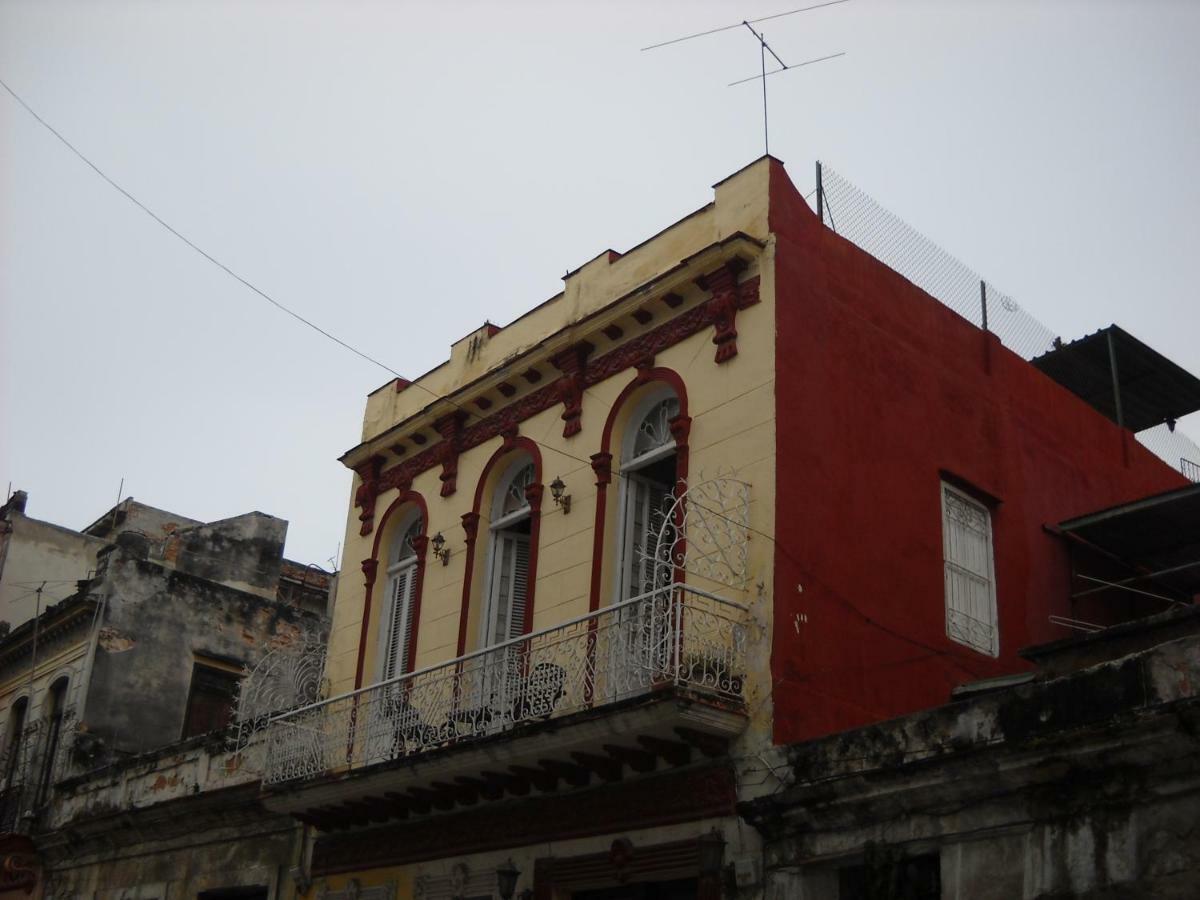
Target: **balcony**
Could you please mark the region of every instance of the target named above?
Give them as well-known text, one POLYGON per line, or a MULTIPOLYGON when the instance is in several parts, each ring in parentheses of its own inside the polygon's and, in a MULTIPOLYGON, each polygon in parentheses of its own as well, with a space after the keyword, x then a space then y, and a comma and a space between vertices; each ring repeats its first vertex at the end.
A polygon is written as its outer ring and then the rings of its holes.
POLYGON ((547 791, 561 778, 574 786, 585 782, 590 772, 611 781, 625 765, 641 772, 652 770, 656 757, 680 765, 694 748, 713 757, 745 726, 744 697, 749 612, 745 606, 679 583, 531 634, 384 682, 273 717, 266 730, 265 782, 268 807, 301 815, 329 802, 351 809, 372 803, 372 815, 390 816, 379 798, 388 797, 407 809, 449 808, 497 792, 527 793, 530 785, 547 791))

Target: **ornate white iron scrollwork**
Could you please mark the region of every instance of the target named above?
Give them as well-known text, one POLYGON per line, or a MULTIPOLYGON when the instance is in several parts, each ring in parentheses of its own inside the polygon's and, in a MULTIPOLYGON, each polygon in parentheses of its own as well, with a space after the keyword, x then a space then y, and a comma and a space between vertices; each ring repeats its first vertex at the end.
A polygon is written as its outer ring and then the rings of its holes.
POLYGON ((248 668, 240 683, 235 716, 236 729, 233 737, 234 751, 240 751, 246 748, 255 734, 266 728, 272 716, 317 702, 325 696, 324 672, 327 647, 323 644, 297 643, 278 647, 267 654, 252 668, 248 668))
POLYGON ((749 579, 748 569, 750 484, 733 476, 718 474, 717 478, 702 478, 691 486, 681 481, 667 498, 660 513, 657 536, 647 557, 654 565, 654 587, 662 587, 674 582, 677 570, 736 589, 742 589, 749 579))

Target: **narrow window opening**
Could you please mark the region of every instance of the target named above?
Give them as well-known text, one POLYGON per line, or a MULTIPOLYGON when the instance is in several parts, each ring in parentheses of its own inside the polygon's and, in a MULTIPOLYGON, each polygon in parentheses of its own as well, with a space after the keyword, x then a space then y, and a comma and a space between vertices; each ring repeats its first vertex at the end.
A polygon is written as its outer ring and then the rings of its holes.
POLYGON ((240 680, 239 673, 215 666, 195 662, 185 716, 185 721, 182 735, 183 739, 225 729, 232 721, 240 680))
POLYGON ((415 624, 415 600, 417 565, 416 540, 423 532, 424 524, 419 515, 408 527, 400 531, 400 536, 392 550, 389 559, 387 590, 388 605, 384 621, 381 680, 388 680, 407 671, 415 624))
POLYGON ((669 396, 654 402, 637 420, 626 443, 625 459, 621 471, 624 494, 624 512, 621 541, 620 600, 628 600, 664 586, 670 571, 670 548, 675 542, 671 524, 666 521, 674 499, 674 490, 678 480, 677 453, 669 422, 679 415, 680 406, 677 397, 669 396))
POLYGON ((985 504, 943 481, 942 492, 946 634, 953 640, 992 656, 998 655, 999 645, 991 512, 985 504))
POLYGON ((503 482, 494 509, 494 517, 491 525, 492 549, 487 605, 484 625, 483 646, 491 646, 520 636, 525 630, 527 604, 532 516, 525 489, 534 482, 535 468, 531 462, 516 468, 503 482))
POLYGON ((48 706, 45 719, 46 737, 35 803, 39 806, 44 805, 48 798, 49 791, 55 772, 63 719, 68 681, 65 677, 59 679, 51 686, 48 699, 48 706))

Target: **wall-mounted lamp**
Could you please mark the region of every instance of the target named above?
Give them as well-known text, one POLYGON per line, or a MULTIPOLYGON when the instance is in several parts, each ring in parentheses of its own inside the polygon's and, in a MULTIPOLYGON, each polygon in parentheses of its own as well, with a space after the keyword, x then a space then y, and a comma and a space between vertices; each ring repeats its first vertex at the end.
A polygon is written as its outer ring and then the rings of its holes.
POLYGON ((564 515, 570 513, 571 501, 571 496, 563 494, 566 486, 560 477, 556 476, 554 480, 550 485, 552 497, 556 505, 560 507, 564 515))
POLYGON ((446 541, 440 530, 431 540, 432 548, 434 555, 442 562, 443 566, 448 565, 451 552, 445 545, 446 541))
POLYGON ((502 900, 512 900, 520 873, 510 858, 496 869, 497 883, 497 890, 502 900))

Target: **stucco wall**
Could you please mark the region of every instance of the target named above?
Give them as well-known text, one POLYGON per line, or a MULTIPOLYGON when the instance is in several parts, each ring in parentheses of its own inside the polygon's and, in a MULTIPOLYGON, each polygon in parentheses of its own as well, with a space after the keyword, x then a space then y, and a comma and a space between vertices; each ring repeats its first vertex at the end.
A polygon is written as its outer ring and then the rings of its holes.
POLYGON ((788 462, 779 469, 775 616, 776 738, 789 743, 944 702, 958 683, 1026 668, 1015 652, 1023 646, 1066 635, 1049 624, 1049 615, 1068 615, 1069 567, 1065 546, 1042 526, 1186 483, 1182 477, 1097 412, 934 299, 820 223, 779 167, 772 176, 771 225, 777 236, 778 458, 788 462), (946 471, 995 499, 992 518, 1000 634, 998 659, 973 651, 946 638, 940 481, 946 471))
MULTIPOLYGON (((672 370, 683 381, 691 423, 689 441, 689 482, 731 473, 751 484, 751 528, 769 534, 774 517, 774 310, 772 250, 769 244, 742 275, 742 280, 759 277, 759 303, 737 313, 738 355, 721 365, 714 362, 713 329, 705 328, 655 355, 654 367, 672 370)), ((542 504, 532 627, 536 631, 588 612, 591 595, 598 488, 589 457, 601 450, 601 435, 623 391, 626 401, 615 417, 613 479, 607 490, 598 600, 601 606, 614 601, 620 498, 619 464, 622 429, 636 399, 628 390, 636 375, 633 366, 587 389, 582 405, 581 433, 564 438, 561 404, 519 421, 519 436, 535 443, 540 453, 542 484, 561 476, 573 501, 569 515, 556 508, 547 489, 542 504)), ((681 260, 739 231, 764 240, 767 163, 761 160, 716 187, 716 202, 621 257, 603 254, 568 277, 565 294, 487 339, 473 360, 455 351, 450 362, 421 382, 437 392, 478 379, 519 350, 537 348, 537 354, 521 364, 545 363, 552 346, 539 346, 561 328, 613 303, 640 285, 674 269, 681 260)), ((440 466, 416 475, 410 489, 422 497, 428 510, 427 534, 443 534, 452 557, 445 567, 428 555, 422 589, 415 664, 419 668, 454 658, 461 632, 468 652, 478 647, 489 550, 487 514, 493 480, 503 465, 484 471, 504 442, 499 436, 458 456, 456 493, 441 498, 440 466), (471 573, 467 573, 462 515, 471 511, 478 492, 485 496, 471 573), (463 579, 472 582, 466 625, 462 624, 463 579)), ((379 628, 385 583, 386 553, 402 511, 393 507, 401 493, 392 489, 377 498, 373 533, 360 535, 358 510, 351 504, 331 642, 329 670, 334 695, 354 688, 366 594, 359 563, 378 553, 379 572, 370 601, 370 621, 363 647, 364 684, 378 679, 379 628)), ((751 684, 749 703, 758 720, 769 722, 770 685, 766 675, 772 587, 772 545, 756 538, 750 540, 749 578, 744 590, 706 584, 733 600, 750 604, 755 614, 751 667, 763 675, 751 684)), ((399 393, 389 387, 369 397, 363 434, 380 434, 431 401, 430 395, 413 386, 399 393)), ((588 335, 583 325, 554 341, 582 339, 588 335)), ((629 312, 654 297, 648 293, 629 298, 629 312)), ((708 296, 688 282, 688 304, 708 296)), ((652 324, 658 325, 671 317, 664 305, 652 324)), ((638 332, 629 328, 624 340, 634 340, 638 332)))
POLYGON ((6 621, 14 628, 33 618, 39 601, 35 590, 45 582, 40 601, 40 609, 44 611, 49 604, 62 600, 75 592, 77 581, 90 578, 96 568, 96 554, 106 541, 22 515, 13 510, 7 523, 11 529, 7 534, 0 527, 0 563, 0 621, 6 621))

